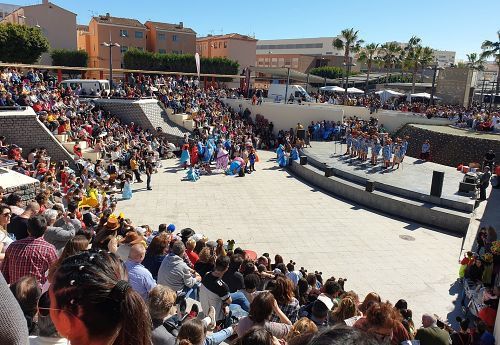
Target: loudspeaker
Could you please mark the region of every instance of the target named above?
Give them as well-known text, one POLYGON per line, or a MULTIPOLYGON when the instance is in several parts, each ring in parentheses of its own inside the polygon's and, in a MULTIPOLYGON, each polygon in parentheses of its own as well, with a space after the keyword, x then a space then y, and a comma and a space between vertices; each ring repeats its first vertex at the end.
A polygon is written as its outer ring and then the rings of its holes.
POLYGON ((300 165, 307 165, 307 156, 301 156, 299 157, 300 159, 300 165))
POLYGON ((460 182, 459 185, 459 192, 463 192, 468 193, 476 190, 476 184, 469 183, 465 182, 460 182))
POLYGON ((366 184, 365 190, 370 193, 374 191, 375 187, 375 182, 370 180, 368 180, 367 179, 366 184))
POLYGON ((441 197, 444 179, 444 172, 438 171, 433 171, 433 175, 432 180, 430 195, 432 196, 441 197))
POLYGON ((328 167, 326 168, 325 169, 325 177, 335 176, 333 175, 335 175, 333 169, 334 168, 328 167))
POLYGON ((305 140, 305 129, 298 129, 297 132, 297 138, 303 140, 305 140))

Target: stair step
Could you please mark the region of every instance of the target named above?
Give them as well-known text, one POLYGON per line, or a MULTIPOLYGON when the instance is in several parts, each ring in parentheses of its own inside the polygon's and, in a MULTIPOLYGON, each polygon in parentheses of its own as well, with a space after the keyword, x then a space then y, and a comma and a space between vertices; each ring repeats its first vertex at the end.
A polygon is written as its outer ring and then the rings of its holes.
POLYGON ((97 152, 92 149, 89 148, 87 149, 82 150, 82 154, 83 158, 91 160, 93 162, 97 161, 97 160, 101 159, 101 155, 100 152, 97 152))
MULTIPOLYGON (((72 153, 73 152, 73 148, 76 143, 77 142, 73 142, 65 141, 67 142, 62 142, 62 144, 66 149, 67 150, 72 153)), ((83 150, 88 148, 87 143, 86 141, 82 141, 78 143, 82 150, 83 150)))
POLYGON ((65 134, 57 135, 57 134, 53 136, 61 143, 66 142, 68 140, 68 136, 65 134))

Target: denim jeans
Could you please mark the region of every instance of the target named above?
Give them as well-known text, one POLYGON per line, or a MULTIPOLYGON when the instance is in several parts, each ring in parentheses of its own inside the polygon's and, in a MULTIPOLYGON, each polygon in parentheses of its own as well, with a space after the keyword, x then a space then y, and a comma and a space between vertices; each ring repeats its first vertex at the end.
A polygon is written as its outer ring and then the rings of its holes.
POLYGON ((221 331, 207 335, 207 336, 205 340, 205 345, 217 345, 224 341, 228 338, 233 335, 233 330, 232 326, 227 328, 221 330, 221 331))
POLYGON ((245 311, 248 313, 250 309, 250 304, 243 292, 239 291, 235 292, 230 294, 232 300, 232 304, 238 305, 239 306, 245 311))

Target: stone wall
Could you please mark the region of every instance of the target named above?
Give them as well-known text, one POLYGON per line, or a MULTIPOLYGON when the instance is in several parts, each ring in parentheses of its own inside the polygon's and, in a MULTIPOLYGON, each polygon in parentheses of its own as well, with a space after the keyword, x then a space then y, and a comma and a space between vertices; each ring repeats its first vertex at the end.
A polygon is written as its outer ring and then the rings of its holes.
POLYGON ((23 155, 25 158, 31 149, 41 147, 46 147, 52 161, 67 160, 74 165, 73 156, 62 146, 52 134, 38 118, 32 108, 29 107, 24 110, 16 110, 0 111, 0 135, 6 136, 8 143, 15 144, 23 148, 23 155))
POLYGON ((134 122, 135 124, 139 124, 142 128, 156 131, 156 128, 161 127, 166 136, 169 141, 174 143, 184 136, 185 133, 189 133, 190 132, 169 120, 167 114, 166 110, 159 101, 153 99, 135 100, 109 99, 97 99, 93 101, 99 106, 117 116, 126 123, 134 122))
POLYGON ((309 103, 303 105, 293 104, 281 104, 270 102, 265 102, 261 105, 252 105, 251 100, 229 99, 224 99, 225 103, 236 110, 242 105, 243 109, 248 108, 251 112, 254 119, 256 114, 260 114, 270 121, 274 123, 275 133, 281 129, 287 130, 291 128, 295 128, 298 122, 304 125, 308 125, 313 121, 320 121, 324 120, 333 121, 341 121, 343 117, 357 117, 363 119, 368 119, 372 117, 378 118, 380 123, 390 132, 395 132, 406 124, 411 123, 425 124, 444 125, 452 124, 451 120, 440 118, 435 118, 429 119, 425 116, 415 115, 408 113, 385 110, 381 110, 374 114, 370 114, 369 109, 364 107, 360 107, 336 105, 309 103))
POLYGON ((421 151, 421 147, 424 141, 429 139, 431 146, 432 161, 439 164, 455 167, 463 163, 468 164, 472 162, 482 163, 484 154, 491 149, 495 151, 497 157, 500 157, 500 140, 491 140, 465 136, 453 135, 425 129, 411 125, 407 125, 395 134, 400 137, 407 135, 410 137, 410 143, 408 151, 408 155, 412 157, 419 157, 421 151))
POLYGON ((466 68, 447 68, 439 72, 437 80, 436 95, 442 98, 443 103, 458 105, 467 107, 469 102, 470 92, 472 85, 472 79, 473 73, 472 69, 466 68))
POLYGON ((11 170, 7 170, 2 168, 0 171, 0 186, 4 188, 5 191, 4 194, 5 197, 15 192, 20 195, 24 204, 25 204, 29 201, 34 199, 39 190, 39 181, 33 178, 23 175, 11 170))

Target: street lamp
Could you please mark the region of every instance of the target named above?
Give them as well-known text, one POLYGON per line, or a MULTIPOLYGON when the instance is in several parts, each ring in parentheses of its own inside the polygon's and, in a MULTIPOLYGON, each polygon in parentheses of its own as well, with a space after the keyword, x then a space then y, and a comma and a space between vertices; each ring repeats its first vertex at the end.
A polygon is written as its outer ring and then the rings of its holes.
POLYGON ((350 71, 352 66, 356 66, 356 64, 354 63, 352 63, 352 57, 349 57, 349 62, 347 63, 343 63, 344 66, 346 66, 346 82, 344 86, 345 90, 345 94, 347 97, 347 91, 348 87, 349 77, 350 71))
POLYGON ((109 47, 109 75, 110 93, 111 93, 112 88, 113 84, 112 73, 112 48, 115 47, 119 47, 121 46, 117 43, 113 43, 111 40, 111 31, 110 33, 110 37, 109 42, 105 42, 101 43, 102 46, 109 47))
POLYGON ((271 58, 272 50, 271 52, 269 49, 268 54, 269 67, 271 67, 271 58))

